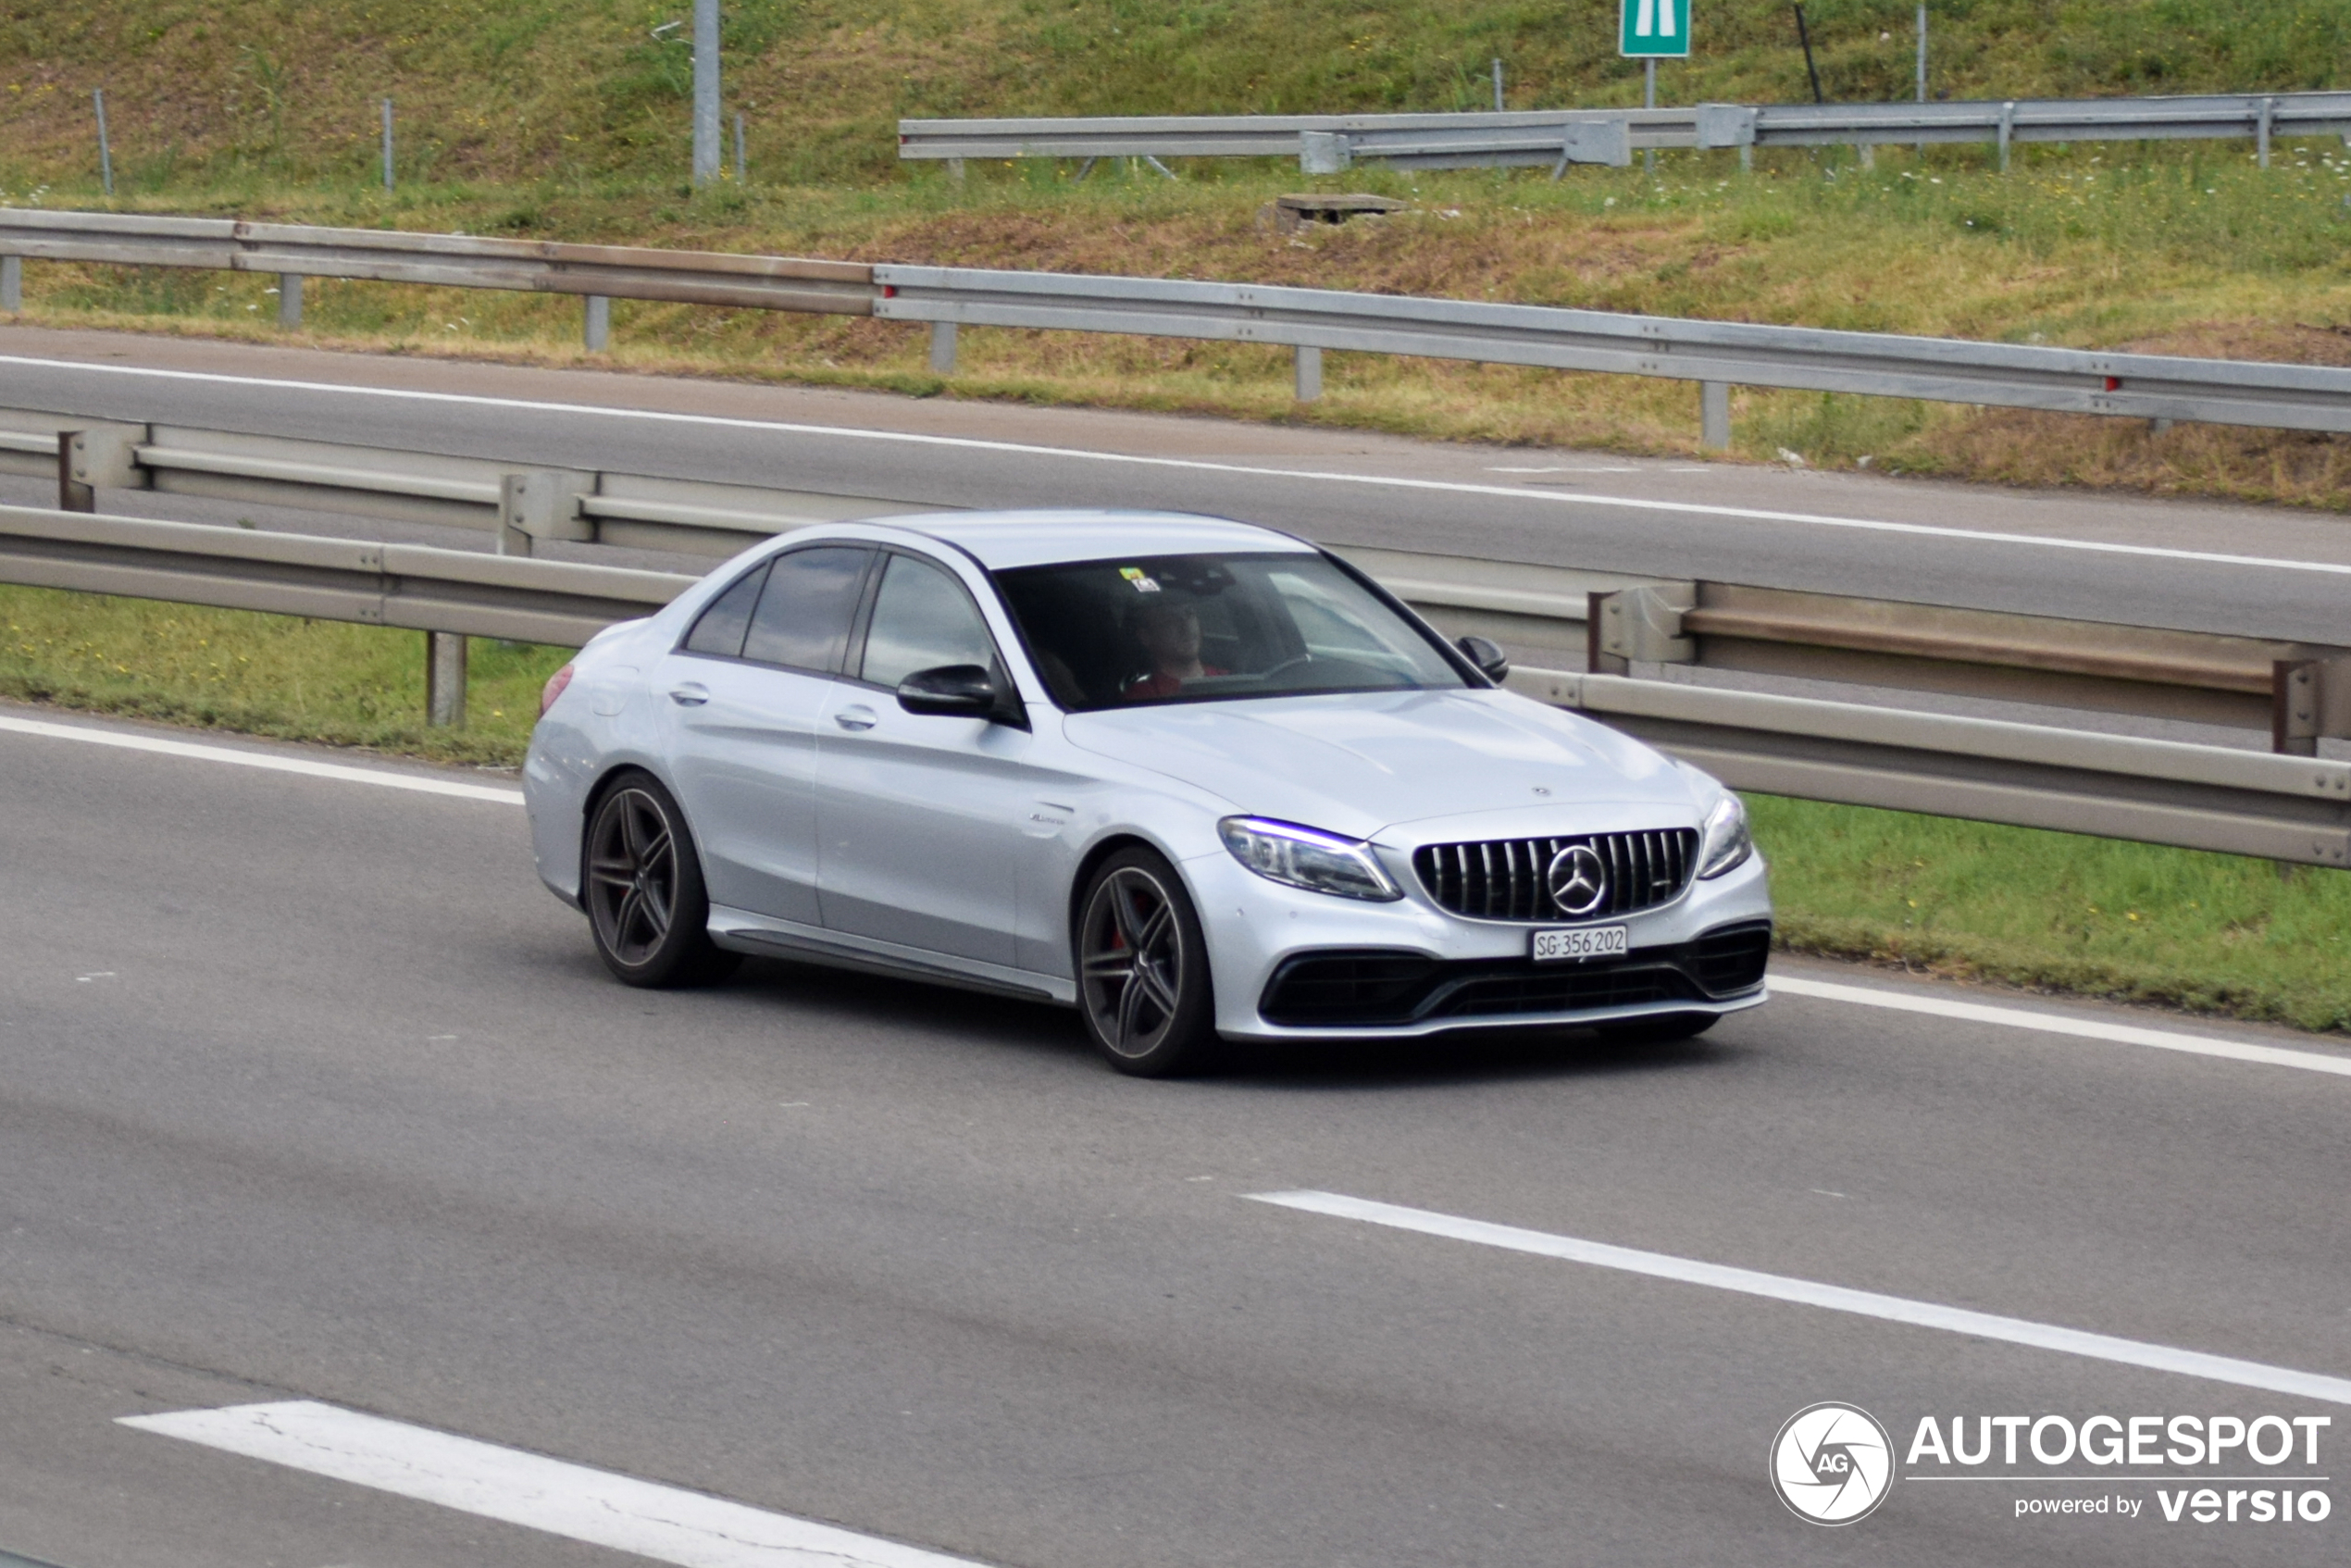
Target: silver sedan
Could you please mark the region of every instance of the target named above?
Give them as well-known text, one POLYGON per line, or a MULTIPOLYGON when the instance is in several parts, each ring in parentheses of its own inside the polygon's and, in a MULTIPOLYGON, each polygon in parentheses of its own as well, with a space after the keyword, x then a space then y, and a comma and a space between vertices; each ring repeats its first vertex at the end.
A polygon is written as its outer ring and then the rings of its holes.
POLYGON ((660 987, 716 977, 748 953, 773 954, 1074 1005, 1106 1057, 1122 1071, 1157 1076, 1200 1065, 1222 1041, 1397 1038, 1498 1027, 1584 1027, 1649 1039, 1685 1037, 1763 999, 1771 903, 1739 801, 1709 777, 1604 727, 1501 689, 1502 653, 1478 638, 1449 642, 1349 563, 1293 537, 1244 524, 1180 515, 1107 511, 958 514, 828 525, 777 538, 735 559, 651 618, 609 628, 550 681, 524 780, 539 872, 555 894, 586 913, 599 955, 624 982, 660 987))

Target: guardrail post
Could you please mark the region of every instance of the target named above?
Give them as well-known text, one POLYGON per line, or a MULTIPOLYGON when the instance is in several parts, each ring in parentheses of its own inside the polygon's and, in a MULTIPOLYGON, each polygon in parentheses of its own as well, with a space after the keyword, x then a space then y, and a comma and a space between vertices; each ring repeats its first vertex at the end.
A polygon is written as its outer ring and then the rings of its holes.
POLYGON ((466 724, 468 639, 460 633, 427 632, 427 723, 433 728, 463 728, 466 724))
POLYGON ((1708 381, 1700 383, 1701 420, 1701 446, 1710 450, 1725 450, 1731 445, 1731 421, 1728 383, 1708 381))
POLYGON ((1345 132, 1309 131, 1300 131, 1300 171, 1311 176, 1342 173, 1351 166, 1352 148, 1345 132))
POLYGON ((2003 102, 1999 117, 1997 131, 1998 168, 2001 172, 2007 172, 2009 167, 2011 143, 2016 105, 2014 101, 2003 102))
POLYGON ((287 330, 300 329, 303 316, 303 277, 298 274, 280 274, 279 278, 280 301, 278 317, 280 328, 287 330))
POLYGON ((958 342, 957 324, 952 321, 936 321, 931 324, 928 352, 928 364, 936 374, 952 375, 956 371, 958 342))
POLYGON ((948 175, 952 181, 961 185, 965 180, 965 160, 961 157, 952 157, 945 160, 948 175))
POLYGON ((2314 757, 2320 730, 2320 675, 2323 666, 2318 661, 2278 661, 2273 665, 2273 752, 2314 757))
POLYGON ((543 539, 590 542, 597 538, 594 519, 582 515, 580 498, 595 491, 595 475, 575 470, 537 469, 502 475, 494 548, 499 554, 527 556, 535 553, 534 541, 543 539))
POLYGON ((2257 123, 2258 167, 2265 170, 2270 167, 2270 146, 2273 118, 2276 103, 2275 97, 2263 97, 2259 107, 2257 123))
POLYGON ((21 311, 22 279, 22 258, 16 255, 0 256, 0 311, 14 314, 21 311))
POLYGON ((147 437, 145 426, 103 426, 62 430, 58 433, 58 510, 94 513, 96 492, 101 488, 143 488, 146 479, 137 465, 136 446, 147 437))
POLYGON ((1633 663, 1694 663, 1698 655, 1695 641, 1683 633, 1683 615, 1697 604, 1696 583, 1658 586, 1646 585, 1589 596, 1587 615, 1587 666, 1595 673, 1627 675, 1633 663))
POLYGON ((610 300, 607 296, 584 295, 583 344, 588 353, 603 353, 607 348, 610 327, 610 300))
POLYGON ((1297 402, 1311 402, 1318 400, 1323 391, 1323 350, 1317 346, 1299 345, 1294 348, 1294 390, 1297 402))

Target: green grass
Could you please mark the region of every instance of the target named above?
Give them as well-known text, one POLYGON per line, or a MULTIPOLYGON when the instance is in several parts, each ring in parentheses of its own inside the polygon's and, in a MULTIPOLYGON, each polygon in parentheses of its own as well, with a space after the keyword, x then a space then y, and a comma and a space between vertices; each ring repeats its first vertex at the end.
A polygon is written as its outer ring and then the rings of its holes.
MULTIPOLYGON (((389 93, 400 106, 404 173, 412 179, 592 180, 614 176, 674 183, 685 163, 690 65, 681 29, 657 39, 654 26, 690 14, 673 0, 90 0, 77 6, 12 6, 0 20, 0 142, 19 168, 54 181, 92 163, 89 90, 106 88, 121 178, 143 191, 260 175, 302 180, 367 176, 376 151, 376 102, 389 93)), ((727 108, 746 114, 754 168, 795 183, 892 177, 894 120, 904 116, 1477 110, 1489 106, 1488 59, 1505 60, 1511 107, 1637 104, 1641 68, 1616 56, 1614 5, 1549 0, 730 0, 726 8, 727 108)), ((1936 0, 1933 87, 1957 98, 2335 86, 2351 37, 2351 0, 1936 0)), ((1790 101, 1810 95, 1788 6, 1778 0, 1704 0, 1691 61, 1661 68, 1664 101, 1790 101)), ((1839 101, 1909 97, 1912 65, 1910 0, 1810 0, 1808 11, 1825 93, 1839 101)))
POLYGON ((1770 858, 1783 939, 1790 948, 2016 984, 2286 1023, 2316 1031, 2351 1029, 2351 873, 2099 839, 1772 797, 1750 798, 1756 835, 1770 858))
POLYGON ((379 750, 450 762, 511 765, 518 762, 538 713, 539 690, 570 651, 473 639, 470 644, 469 721, 464 729, 433 728, 425 724, 424 633, 21 587, 0 587, 0 697, 272 737, 379 750))
MULTIPOLYGON (((1769 857, 1783 938, 1789 948, 2061 991, 2113 997, 2329 1030, 2351 1029, 2351 873, 2305 868, 2283 875, 2270 862, 1816 803, 1752 796, 1756 836, 1769 857)), ((454 762, 512 765, 521 759, 544 680, 568 652, 474 641, 468 728, 426 728, 421 633, 0 586, 0 696, 287 739, 321 741, 454 762)))

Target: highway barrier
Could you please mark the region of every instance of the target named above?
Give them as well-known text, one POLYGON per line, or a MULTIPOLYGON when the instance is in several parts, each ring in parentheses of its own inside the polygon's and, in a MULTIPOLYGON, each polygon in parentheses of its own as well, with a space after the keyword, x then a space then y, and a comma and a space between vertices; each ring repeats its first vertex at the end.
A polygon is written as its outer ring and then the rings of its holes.
MULTIPOLYGON (((1338 549, 1454 635, 1485 634, 1534 663, 1582 655, 1587 669, 1623 675, 1635 665, 1679 665, 2270 731, 2275 751, 2313 754, 2320 738, 2351 738, 2351 648, 1828 594, 1340 545, 1338 549)), ((123 488, 491 531, 497 554, 523 557, 551 540, 723 558, 779 531, 819 521, 953 509, 909 497, 837 494, 320 442, 181 426, 88 420, 56 411, 0 409, 0 471, 56 477, 62 509, 93 512, 106 492, 123 488)))
POLYGON ((2351 93, 2322 92, 2100 99, 1747 106, 1719 103, 1659 109, 1579 109, 1433 114, 938 119, 901 119, 898 150, 902 160, 959 162, 964 159, 1270 156, 1297 159, 1306 173, 1335 173, 1361 161, 1428 168, 1628 163, 1633 151, 1788 146, 1984 143, 1996 147, 2003 168, 2013 143, 2207 139, 2251 140, 2264 168, 2278 136, 2351 135, 2351 93))
MULTIPOLYGON (((1708 769, 1735 788, 2336 866, 2351 865, 2351 764, 1590 673, 1529 668, 1512 673, 1513 689, 1601 718, 1708 769)), ((462 638, 475 635, 577 645, 609 622, 651 613, 696 579, 584 564, 38 508, 0 506, 0 581, 423 629, 435 640, 428 655, 442 716, 462 716, 449 691, 463 691, 462 638)))
MULTIPOLYGON (((1700 382, 1701 442, 1719 449, 1731 442, 1728 388, 1738 384, 2124 417, 2325 431, 2351 430, 2351 368, 2105 352, 1238 283, 800 260, 277 225, 0 208, 0 258, 277 271, 283 319, 299 322, 300 278, 313 275, 856 315, 927 324, 934 367, 952 373, 960 329, 972 326, 1104 332, 1278 345, 1293 350, 1299 397, 1319 396, 1325 351, 1403 355, 1700 382)), ((603 319, 592 307, 585 317, 593 339, 603 319)))

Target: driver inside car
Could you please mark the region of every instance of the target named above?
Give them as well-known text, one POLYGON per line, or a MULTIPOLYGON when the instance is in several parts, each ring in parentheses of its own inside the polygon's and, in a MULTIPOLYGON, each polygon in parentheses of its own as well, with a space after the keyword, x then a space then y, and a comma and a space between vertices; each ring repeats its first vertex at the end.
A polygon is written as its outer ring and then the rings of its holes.
POLYGON ((1230 673, 1200 661, 1201 631, 1198 605, 1188 600, 1177 599, 1144 605, 1135 615, 1131 629, 1151 663, 1149 672, 1130 678, 1121 689, 1121 695, 1129 702, 1163 699, 1177 695, 1188 681, 1230 673))

